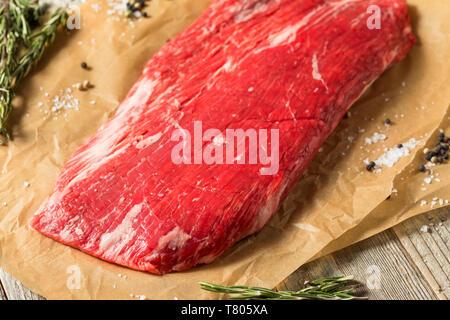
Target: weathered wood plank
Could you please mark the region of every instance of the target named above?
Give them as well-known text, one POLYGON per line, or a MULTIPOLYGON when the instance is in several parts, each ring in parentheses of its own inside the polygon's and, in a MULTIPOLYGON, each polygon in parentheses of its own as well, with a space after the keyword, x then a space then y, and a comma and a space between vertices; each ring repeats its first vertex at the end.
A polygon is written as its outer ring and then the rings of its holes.
POLYGON ((14 300, 43 300, 44 298, 34 293, 24 286, 18 281, 1 269, 0 270, 0 282, 5 294, 3 299, 14 300))
POLYGON ((400 225, 393 228, 393 230, 417 267, 435 294, 440 299, 450 299, 450 231, 449 233, 450 226, 449 220, 450 214, 450 208, 446 208, 428 213, 406 221, 400 225))
POLYGON ((368 295, 369 299, 438 299, 420 272, 392 230, 388 230, 380 234, 332 254, 302 266, 285 281, 281 287, 292 290, 300 288, 306 280, 311 280, 316 278, 341 275, 354 275, 357 280, 369 286, 368 295))

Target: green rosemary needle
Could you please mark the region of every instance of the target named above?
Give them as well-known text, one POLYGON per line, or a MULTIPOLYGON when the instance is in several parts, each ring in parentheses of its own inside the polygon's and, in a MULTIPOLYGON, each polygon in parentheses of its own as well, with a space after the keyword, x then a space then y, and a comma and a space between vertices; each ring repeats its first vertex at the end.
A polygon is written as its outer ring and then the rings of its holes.
POLYGON ((368 297, 360 297, 355 295, 356 289, 361 288, 363 285, 353 280, 353 277, 339 277, 323 278, 305 283, 305 288, 298 291, 278 291, 259 287, 239 286, 223 286, 206 282, 199 282, 201 289, 217 293, 232 294, 228 299, 253 300, 343 300, 366 299, 368 297))

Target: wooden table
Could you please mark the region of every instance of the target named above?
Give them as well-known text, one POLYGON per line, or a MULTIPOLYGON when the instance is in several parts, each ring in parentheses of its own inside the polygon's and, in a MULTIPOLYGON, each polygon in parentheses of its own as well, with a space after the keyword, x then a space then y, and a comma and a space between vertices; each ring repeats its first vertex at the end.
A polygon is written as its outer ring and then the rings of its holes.
MULTIPOLYGON (((367 291, 370 299, 438 299, 445 300, 450 298, 450 225, 449 221, 450 213, 450 208, 448 207, 410 219, 399 225, 373 237, 332 254, 302 266, 280 285, 284 289, 293 290, 301 288, 305 281, 323 277, 339 275, 354 275, 356 279, 373 288, 367 291)), ((0 299, 19 299, 36 300, 44 298, 32 292, 16 280, 0 269, 0 299)))

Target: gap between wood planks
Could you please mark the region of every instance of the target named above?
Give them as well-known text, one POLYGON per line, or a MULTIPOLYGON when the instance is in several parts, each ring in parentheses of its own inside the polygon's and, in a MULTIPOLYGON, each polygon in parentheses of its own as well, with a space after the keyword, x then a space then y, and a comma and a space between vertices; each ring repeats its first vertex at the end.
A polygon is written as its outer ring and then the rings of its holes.
POLYGON ((278 288, 282 289, 297 290, 303 286, 304 281, 322 277, 353 274, 357 280, 366 283, 374 280, 374 272, 378 271, 380 275, 380 289, 368 290, 369 299, 441 299, 446 300, 450 298, 450 253, 449 249, 450 241, 449 225, 450 207, 430 212, 410 219, 397 226, 354 245, 302 266, 282 283, 278 288), (432 233, 420 231, 423 226, 428 226, 432 233))

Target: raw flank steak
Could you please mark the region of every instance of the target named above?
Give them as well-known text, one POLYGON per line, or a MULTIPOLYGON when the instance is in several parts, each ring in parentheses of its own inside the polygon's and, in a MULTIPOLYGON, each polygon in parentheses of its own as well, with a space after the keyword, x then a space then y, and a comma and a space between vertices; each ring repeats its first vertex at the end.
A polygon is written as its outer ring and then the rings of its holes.
MULTIPOLYGON (((49 237, 107 261, 136 269, 159 274, 188 269, 198 264, 211 262, 239 240, 263 228, 296 183, 324 141, 335 128, 348 109, 385 70, 402 60, 415 42, 404 0, 216 0, 194 24, 163 47, 147 64, 140 78, 130 91, 114 116, 98 129, 96 134, 76 151, 61 172, 52 195, 40 208, 31 221, 32 227, 49 237), (173 149, 180 143, 171 139, 174 130, 182 128, 191 132, 195 121, 201 121, 203 130, 214 128, 223 132, 227 129, 279 130, 279 165, 274 175, 260 174, 266 164, 239 164, 175 163, 171 157, 173 149), (377 10, 368 10, 371 5, 377 6, 380 20, 377 26, 377 10)), ((222 143, 215 140, 203 144, 222 143)))

